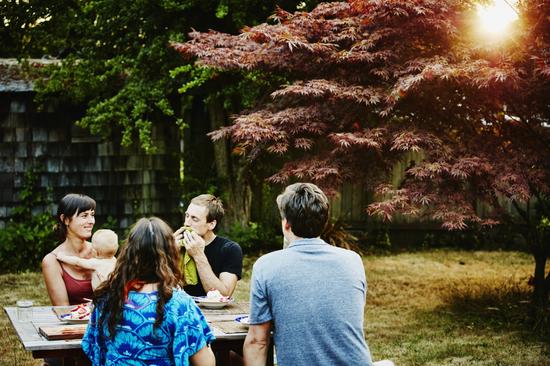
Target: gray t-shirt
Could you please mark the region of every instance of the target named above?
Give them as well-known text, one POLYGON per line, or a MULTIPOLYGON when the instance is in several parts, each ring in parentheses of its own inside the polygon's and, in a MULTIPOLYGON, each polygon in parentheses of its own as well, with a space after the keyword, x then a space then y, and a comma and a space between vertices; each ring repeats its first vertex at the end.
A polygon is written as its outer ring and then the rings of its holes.
POLYGON ((330 366, 347 365, 368 366, 372 365, 370 352, 364 338, 363 328, 366 287, 365 273, 361 257, 354 252, 332 246, 318 238, 297 240, 286 249, 267 254, 258 259, 253 268, 250 299, 251 303, 250 318, 251 325, 274 321, 274 341, 279 366, 310 366, 323 365, 330 366))

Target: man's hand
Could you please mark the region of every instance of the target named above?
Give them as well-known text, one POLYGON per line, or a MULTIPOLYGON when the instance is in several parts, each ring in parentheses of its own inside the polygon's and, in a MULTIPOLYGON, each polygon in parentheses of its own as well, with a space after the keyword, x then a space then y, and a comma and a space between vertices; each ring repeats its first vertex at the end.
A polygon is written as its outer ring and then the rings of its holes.
POLYGON ((183 243, 187 252, 190 256, 194 258, 197 256, 204 255, 204 251, 206 244, 205 240, 200 236, 196 233, 192 231, 187 231, 183 230, 183 243))
POLYGON ((183 233, 186 231, 191 231, 191 229, 187 226, 182 226, 174 232, 173 236, 175 241, 178 245, 183 246, 183 242, 182 241, 184 237, 183 233))

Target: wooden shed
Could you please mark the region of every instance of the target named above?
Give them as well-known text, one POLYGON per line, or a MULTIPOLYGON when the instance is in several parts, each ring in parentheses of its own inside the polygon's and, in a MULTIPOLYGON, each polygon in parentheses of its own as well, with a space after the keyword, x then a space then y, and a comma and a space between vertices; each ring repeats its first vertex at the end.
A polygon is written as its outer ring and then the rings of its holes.
MULTIPOLYGON (((48 210, 54 214, 60 198, 70 192, 83 193, 93 197, 97 202, 96 218, 99 226, 110 220, 121 232, 143 215, 159 215, 173 226, 180 225, 178 181, 179 173, 179 146, 177 126, 169 124, 154 127, 153 138, 158 148, 156 154, 146 154, 137 146, 121 147, 118 135, 105 139, 90 134, 87 130, 77 127, 74 122, 82 116, 83 111, 81 107, 69 105, 48 105, 40 111, 34 101, 33 83, 24 76, 20 64, 15 59, 1 59, 0 64, 0 228, 4 227, 14 207, 20 204, 20 196, 25 172, 32 172, 37 178, 37 189, 42 190, 52 198, 49 207, 36 207, 36 212, 48 210)), ((55 61, 45 60, 30 60, 30 65, 41 66, 55 61)))

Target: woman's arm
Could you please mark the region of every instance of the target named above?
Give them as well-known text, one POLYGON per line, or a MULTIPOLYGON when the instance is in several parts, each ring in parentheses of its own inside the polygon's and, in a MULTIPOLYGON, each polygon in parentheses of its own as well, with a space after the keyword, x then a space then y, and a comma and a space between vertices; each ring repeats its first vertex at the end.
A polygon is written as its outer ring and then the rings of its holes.
POLYGON ((215 362, 215 357, 210 347, 211 346, 206 345, 194 354, 189 358, 191 365, 196 366, 215 366, 216 360, 215 362))
POLYGON ((62 269, 56 257, 53 253, 49 253, 42 259, 42 272, 45 283, 52 305, 56 306, 69 305, 69 301, 67 291, 62 276, 62 269))

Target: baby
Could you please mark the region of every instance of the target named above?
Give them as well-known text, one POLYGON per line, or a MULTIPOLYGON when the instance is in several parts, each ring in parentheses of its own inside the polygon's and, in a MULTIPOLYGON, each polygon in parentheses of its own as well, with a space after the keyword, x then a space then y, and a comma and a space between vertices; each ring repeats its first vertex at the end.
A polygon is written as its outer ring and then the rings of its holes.
POLYGON ((116 263, 116 259, 114 256, 118 249, 118 236, 114 231, 106 229, 98 229, 93 235, 91 241, 94 252, 94 257, 89 259, 63 254, 57 254, 57 258, 59 261, 86 269, 93 270, 92 279, 92 288, 95 290, 102 282, 106 280, 108 276, 114 269, 116 263))

